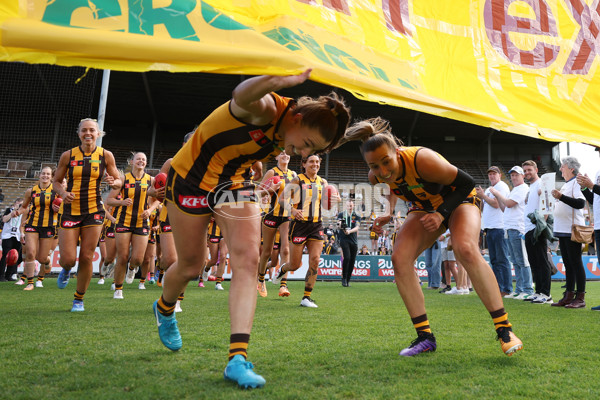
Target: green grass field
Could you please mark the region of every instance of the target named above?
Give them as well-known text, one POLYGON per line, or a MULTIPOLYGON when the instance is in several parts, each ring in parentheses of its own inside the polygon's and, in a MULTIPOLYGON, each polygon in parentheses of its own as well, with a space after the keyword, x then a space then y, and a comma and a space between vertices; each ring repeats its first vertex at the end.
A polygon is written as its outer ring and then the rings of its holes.
MULTIPOLYGON (((137 290, 137 284, 125 286, 124 300, 113 300, 109 284, 100 287, 94 279, 86 296, 84 313, 69 313, 75 285, 73 278, 65 290, 56 289, 56 279, 46 279, 45 287, 26 292, 11 282, 0 284, 2 296, 0 399, 117 399, 218 399, 253 398, 282 399, 595 399, 600 391, 598 357, 600 353, 599 314, 588 307, 600 304, 600 282, 588 282, 587 309, 571 310, 513 300, 504 302, 514 329, 524 343, 524 349, 510 358, 501 353, 490 317, 476 295, 450 296, 424 289, 429 318, 438 342, 438 352, 411 358, 398 357, 398 352, 415 338, 415 332, 393 283, 354 283, 346 289, 337 282, 318 282, 313 293, 318 309, 299 308, 304 282, 290 282, 291 297, 284 299, 277 297, 277 287, 268 282, 269 297, 259 298, 249 350, 249 359, 268 382, 264 388, 246 391, 223 379, 229 342, 228 291, 215 291, 212 281, 203 290, 190 283, 178 319, 184 347, 176 354, 164 348, 159 340, 150 304, 160 295, 160 288, 148 285, 146 291, 137 290)), ((553 282, 554 299, 560 298, 562 282, 553 282)))

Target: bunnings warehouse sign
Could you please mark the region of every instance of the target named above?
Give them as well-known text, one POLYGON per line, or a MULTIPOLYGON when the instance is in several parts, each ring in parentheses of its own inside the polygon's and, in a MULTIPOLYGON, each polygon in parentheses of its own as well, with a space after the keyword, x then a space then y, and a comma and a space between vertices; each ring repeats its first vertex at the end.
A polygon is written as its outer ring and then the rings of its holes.
MULTIPOLYGON (((375 281, 379 280, 384 281, 394 279, 394 273, 391 260, 391 256, 362 256, 358 255, 356 259, 354 270, 352 275, 354 280, 368 280, 375 281)), ((322 255, 319 262, 318 273, 318 279, 325 280, 330 280, 341 279, 342 269, 341 255, 322 255)), ((586 279, 600 279, 600 270, 598 264, 598 258, 595 256, 583 256, 583 263, 586 269, 586 279)), ((417 274, 422 280, 427 280, 427 273, 425 259, 422 255, 415 262, 414 267, 417 274)), ((551 279, 560 280, 565 280, 564 268, 562 257, 558 256, 553 256, 554 263, 558 270, 556 274, 551 279)), ((298 270, 288 279, 304 279, 304 275, 298 270)), ((305 255, 303 259, 303 265, 301 269, 305 271, 309 258, 305 255)), ((485 257, 489 263, 488 257, 485 257)), ((514 278, 514 269, 512 272, 514 278)))
MULTIPOLYGON (((358 280, 362 279, 369 280, 394 280, 394 273, 391 258, 391 256, 357 256, 355 263, 354 270, 352 275, 354 280, 358 280)), ((341 278, 342 272, 342 261, 340 255, 322 255, 319 262, 318 273, 318 279, 332 279, 341 278)), ((425 257, 419 257, 414 266, 419 277, 427 279, 427 272, 425 268, 425 257)))

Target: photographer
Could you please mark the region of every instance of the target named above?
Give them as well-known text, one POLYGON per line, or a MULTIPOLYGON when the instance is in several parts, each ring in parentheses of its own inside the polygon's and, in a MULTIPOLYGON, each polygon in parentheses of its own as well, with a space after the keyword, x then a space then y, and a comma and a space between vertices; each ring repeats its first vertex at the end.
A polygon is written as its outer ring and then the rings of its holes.
POLYGON ((358 249, 358 242, 357 233, 359 228, 360 216, 354 212, 354 203, 352 200, 348 200, 346 204, 346 211, 339 213, 337 217, 339 230, 338 231, 338 238, 343 255, 342 270, 342 286, 348 287, 351 278, 358 249))

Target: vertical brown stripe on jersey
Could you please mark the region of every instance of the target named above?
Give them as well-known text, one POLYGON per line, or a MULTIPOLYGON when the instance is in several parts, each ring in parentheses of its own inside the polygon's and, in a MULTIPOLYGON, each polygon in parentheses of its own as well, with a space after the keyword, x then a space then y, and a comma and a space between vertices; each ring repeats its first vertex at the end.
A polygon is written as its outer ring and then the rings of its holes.
POLYGON ((94 152, 91 153, 89 157, 86 157, 84 150, 80 148, 82 155, 83 162, 81 182, 80 199, 80 215, 89 214, 90 206, 90 202, 95 201, 95 197, 96 196, 92 197, 90 191, 91 182, 92 164, 90 161, 93 159, 94 152))
POLYGON ((38 215, 36 226, 38 227, 47 226, 49 225, 47 220, 48 216, 48 206, 46 203, 46 190, 42 190, 40 187, 39 206, 39 208, 37 213, 38 215))
MULTIPOLYGON (((122 185, 121 194, 120 193, 121 200, 126 200, 129 196, 129 188, 127 187, 130 182, 130 173, 127 173, 124 177, 124 181, 122 185)), ((127 214, 127 208, 129 207, 124 206, 120 206, 118 210, 117 219, 117 224, 125 225, 127 214)))
POLYGON ((30 209, 26 222, 27 225, 33 225, 35 216, 36 214, 35 209, 36 211, 36 206, 35 202, 36 200, 34 196, 37 190, 38 186, 39 185, 34 185, 32 188, 30 205, 30 209))
MULTIPOLYGON (((298 209, 303 210, 305 201, 306 193, 306 188, 305 190, 306 183, 306 179, 304 175, 305 174, 300 174, 298 178, 299 178, 300 188, 300 200, 298 205, 298 209)), ((303 220, 307 218, 307 216, 303 216, 303 220)))
MULTIPOLYGON (((66 177, 67 184, 66 188, 66 192, 72 192, 74 183, 72 178, 73 172, 74 167, 70 163, 74 160, 73 149, 69 149, 69 163, 65 177, 66 177)), ((71 215, 72 211, 72 203, 63 202, 63 209, 62 211, 63 215, 71 215)))
POLYGON ((129 227, 137 227, 138 218, 140 210, 141 190, 141 184, 143 176, 141 180, 136 180, 134 176, 135 181, 134 179, 133 183, 135 184, 133 199, 133 203, 131 207, 131 217, 129 227))

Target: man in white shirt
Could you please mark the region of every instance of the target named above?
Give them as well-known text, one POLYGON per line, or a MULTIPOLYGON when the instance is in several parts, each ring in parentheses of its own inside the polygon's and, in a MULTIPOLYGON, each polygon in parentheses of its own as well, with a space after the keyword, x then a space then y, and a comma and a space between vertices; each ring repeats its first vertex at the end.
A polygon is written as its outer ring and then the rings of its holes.
POLYGON ((507 295, 512 292, 512 275, 510 265, 508 258, 508 250, 504 228, 503 213, 499 206, 497 199, 491 192, 492 188, 507 197, 510 192, 508 185, 501 180, 501 170, 496 166, 490 166, 487 172, 491 187, 484 191, 480 186, 476 187, 476 196, 483 200, 482 222, 482 228, 484 231, 489 254, 490 264, 495 275, 502 295, 507 295))
POLYGON ((534 236, 536 226, 528 216, 538 210, 541 190, 541 179, 539 179, 537 165, 533 160, 529 160, 522 163, 525 178, 529 184, 529 193, 526 199, 524 215, 525 232, 525 246, 534 282, 535 282, 536 293, 531 298, 532 303, 539 304, 552 303, 552 298, 550 293, 551 287, 551 273, 552 267, 547 253, 548 245, 546 237, 542 235, 536 238, 534 236))
POLYGON ((510 256, 515 270, 516 284, 515 291, 509 295, 504 296, 507 298, 513 298, 521 300, 527 300, 534 294, 532 282, 532 276, 530 267, 526 265, 523 250, 524 216, 525 200, 529 191, 528 185, 524 183, 524 170, 519 166, 514 166, 509 172, 513 188, 509 196, 505 196, 492 187, 491 191, 496 197, 500 207, 504 213, 504 226, 507 233, 510 256))

